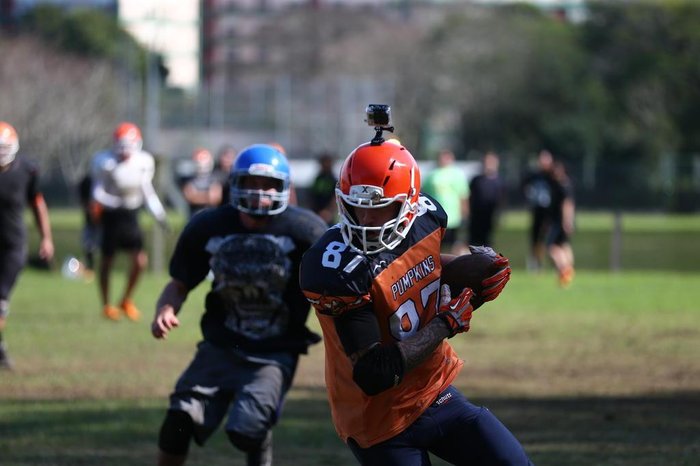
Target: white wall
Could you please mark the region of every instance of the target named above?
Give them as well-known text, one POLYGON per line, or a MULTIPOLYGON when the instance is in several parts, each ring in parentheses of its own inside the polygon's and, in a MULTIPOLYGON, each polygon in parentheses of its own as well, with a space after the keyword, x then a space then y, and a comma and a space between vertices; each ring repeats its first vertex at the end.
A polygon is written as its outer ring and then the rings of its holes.
POLYGON ((161 53, 164 57, 166 66, 169 68, 168 85, 192 90, 196 89, 198 83, 199 61, 199 0, 119 0, 119 21, 146 47, 161 53))

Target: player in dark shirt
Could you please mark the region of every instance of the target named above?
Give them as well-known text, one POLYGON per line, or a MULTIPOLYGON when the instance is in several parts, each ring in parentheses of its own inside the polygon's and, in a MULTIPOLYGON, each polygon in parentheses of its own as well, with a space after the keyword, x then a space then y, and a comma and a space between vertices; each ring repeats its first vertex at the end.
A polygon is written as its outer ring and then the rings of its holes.
POLYGON ((99 223, 91 211, 92 178, 88 170, 81 179, 77 188, 80 203, 83 215, 83 227, 81 235, 81 242, 85 263, 85 272, 86 278, 91 278, 94 272, 95 266, 95 255, 99 247, 99 223))
POLYGON ((310 188, 311 206, 312 210, 318 214, 330 225, 334 224, 336 215, 335 190, 338 181, 336 176, 333 172, 333 167, 334 157, 329 153, 323 153, 318 158, 318 162, 319 170, 310 188))
POLYGON ((492 246, 492 236, 498 211, 501 207, 505 199, 505 186, 498 174, 499 160, 497 155, 491 151, 484 155, 482 173, 476 176, 470 181, 469 210, 469 245, 483 245, 492 246))
POLYGON ((552 221, 551 216, 552 176, 553 156, 548 150, 542 150, 538 155, 537 168, 524 179, 521 187, 531 213, 530 236, 530 256, 528 262, 528 268, 538 270, 542 269, 546 251, 546 240, 552 221))
POLYGON ((9 311, 9 298, 18 277, 26 262, 27 248, 27 233, 23 216, 26 206, 31 207, 40 235, 39 258, 44 261, 49 261, 53 258, 54 248, 47 206, 38 186, 38 171, 37 166, 23 158, 16 157, 19 146, 19 140, 15 129, 7 123, 0 121, 0 368, 12 368, 3 339, 3 331, 9 311))
POLYGON ((551 212, 552 224, 546 241, 549 255, 558 273, 559 285, 567 288, 573 280, 575 274, 574 265, 574 255, 571 240, 575 227, 575 206, 573 185, 562 162, 555 162, 553 168, 553 178, 551 212))
POLYGON ((177 382, 159 437, 159 465, 180 465, 185 461, 191 439, 201 446, 227 415, 225 430, 232 444, 247 453, 247 465, 270 465, 272 460, 271 430, 277 421, 287 392, 292 382, 299 355, 306 352, 309 345, 320 341, 319 336, 308 330, 305 324, 310 308, 300 289, 298 271, 302 255, 325 231, 326 225, 322 219, 309 210, 289 205, 290 176, 287 158, 272 146, 259 144, 241 150, 231 171, 231 204, 203 211, 193 217, 181 233, 170 263, 171 280, 162 291, 151 328, 154 338, 166 338, 169 332, 179 325, 177 314, 190 291, 203 281, 211 270, 213 277, 212 287, 207 295, 201 323, 203 339, 192 362, 177 382))
POLYGON ((220 205, 228 205, 230 202, 230 190, 231 186, 229 177, 232 166, 239 151, 233 146, 229 144, 224 144, 217 152, 217 157, 216 167, 214 171, 218 181, 222 187, 222 194, 220 202, 220 205))
POLYGON ((189 214, 190 217, 203 209, 220 205, 222 197, 222 184, 220 180, 220 176, 214 172, 214 158, 209 150, 202 148, 198 148, 193 151, 192 160, 195 168, 193 176, 184 183, 182 190, 183 195, 188 204, 189 214))

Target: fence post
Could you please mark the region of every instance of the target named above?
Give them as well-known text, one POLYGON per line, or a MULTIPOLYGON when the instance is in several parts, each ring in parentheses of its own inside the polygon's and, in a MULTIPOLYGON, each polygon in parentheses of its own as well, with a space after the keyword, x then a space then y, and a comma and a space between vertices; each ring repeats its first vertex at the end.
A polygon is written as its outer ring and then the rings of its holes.
MULTIPOLYGON (((147 58, 147 89, 145 105, 145 127, 146 139, 151 147, 155 148, 154 151, 159 149, 161 125, 160 100, 160 94, 161 86, 158 73, 158 66, 155 53, 149 52, 147 58)), ((163 272, 165 261, 165 240, 164 233, 158 224, 154 222, 152 231, 153 239, 153 250, 150 259, 152 266, 152 270, 157 273, 163 272)), ((153 180, 157 192, 161 193, 163 190, 163 183, 166 173, 161 166, 158 170, 158 159, 164 160, 162 156, 158 156, 154 154, 156 161, 156 179, 153 180)))
POLYGON ((615 210, 613 216, 613 225, 611 241, 610 260, 610 267, 611 271, 617 272, 621 270, 622 254, 622 214, 620 210, 615 210))

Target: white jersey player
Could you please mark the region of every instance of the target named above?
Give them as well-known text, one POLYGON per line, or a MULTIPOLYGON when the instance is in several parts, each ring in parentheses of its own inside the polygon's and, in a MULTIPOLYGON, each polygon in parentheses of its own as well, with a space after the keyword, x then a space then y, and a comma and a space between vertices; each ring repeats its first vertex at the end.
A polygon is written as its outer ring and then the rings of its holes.
POLYGON ((102 227, 100 278, 99 282, 102 300, 104 316, 111 320, 118 320, 122 310, 130 320, 139 320, 140 314, 131 298, 139 276, 146 266, 147 257, 143 247, 143 234, 138 221, 138 212, 144 205, 162 226, 166 227, 166 212, 152 185, 155 169, 154 157, 142 149, 142 137, 139 128, 131 123, 125 122, 118 125, 113 134, 114 144, 112 149, 97 153, 93 160, 92 169, 93 185, 92 189, 93 215, 102 227), (111 305, 109 298, 109 276, 116 250, 125 250, 131 255, 131 266, 125 291, 118 307, 111 305))

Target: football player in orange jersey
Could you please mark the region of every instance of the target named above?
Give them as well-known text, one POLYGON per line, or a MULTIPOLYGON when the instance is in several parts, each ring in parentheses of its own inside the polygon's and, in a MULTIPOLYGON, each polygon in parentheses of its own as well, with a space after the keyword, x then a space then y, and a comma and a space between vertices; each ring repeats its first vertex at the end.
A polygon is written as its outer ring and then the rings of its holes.
MULTIPOLYGON (((303 257, 300 274, 302 289, 315 309, 323 331, 326 356, 326 381, 334 424, 339 435, 348 445, 359 462, 364 465, 429 466, 431 453, 453 464, 466 465, 527 465, 531 463, 517 439, 488 409, 471 404, 452 384, 463 364, 446 339, 468 330, 473 309, 470 301, 472 289, 453 290, 457 296, 453 299, 446 284, 441 287, 441 243, 447 224, 447 215, 438 203, 420 192, 420 174, 418 166, 408 150, 395 140, 384 141, 380 130, 372 142, 360 145, 344 161, 336 194, 341 222, 330 229, 303 257)), ((504 258, 502 270, 488 280, 489 286, 481 297, 488 301, 496 298, 510 276, 510 267, 504 258)))

